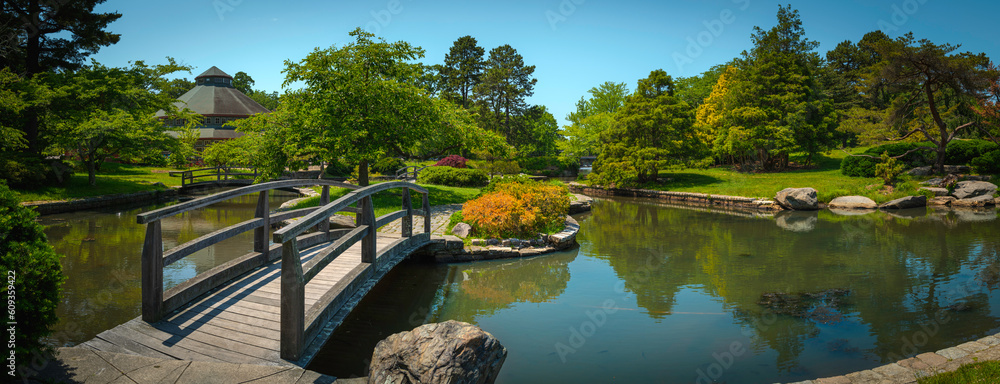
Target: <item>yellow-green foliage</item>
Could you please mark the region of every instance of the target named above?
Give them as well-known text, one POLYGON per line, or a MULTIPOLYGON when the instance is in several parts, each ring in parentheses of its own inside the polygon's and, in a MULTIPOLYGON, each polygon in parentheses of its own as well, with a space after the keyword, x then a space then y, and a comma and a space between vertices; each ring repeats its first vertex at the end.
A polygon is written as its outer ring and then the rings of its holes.
POLYGON ((487 193, 476 199, 466 202, 463 208, 463 215, 467 222, 472 225, 476 234, 480 236, 497 237, 531 237, 561 223, 569 208, 569 198, 565 187, 534 182, 524 183, 509 183, 497 184, 492 192, 487 193))

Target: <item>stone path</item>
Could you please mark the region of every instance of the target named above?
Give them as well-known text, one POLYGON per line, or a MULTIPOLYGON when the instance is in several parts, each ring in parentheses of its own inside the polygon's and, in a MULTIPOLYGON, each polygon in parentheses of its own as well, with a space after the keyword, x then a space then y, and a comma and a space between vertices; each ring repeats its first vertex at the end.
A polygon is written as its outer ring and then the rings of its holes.
MULTIPOLYGON (((443 236, 446 230, 452 214, 462 209, 462 204, 454 204, 450 205, 431 206, 431 221, 432 235, 443 236)), ((398 235, 401 234, 401 220, 397 220, 380 228, 378 233, 398 235)), ((423 221, 422 217, 415 217, 413 225, 413 233, 416 234, 424 233, 423 221)))
POLYGON ((333 383, 336 378, 296 367, 286 367, 245 364, 217 363, 153 358, 135 355, 104 352, 78 347, 58 348, 56 358, 48 363, 37 375, 23 381, 29 383, 136 383, 140 384, 151 383, 195 383, 199 384, 274 383, 282 384, 307 383, 333 383))

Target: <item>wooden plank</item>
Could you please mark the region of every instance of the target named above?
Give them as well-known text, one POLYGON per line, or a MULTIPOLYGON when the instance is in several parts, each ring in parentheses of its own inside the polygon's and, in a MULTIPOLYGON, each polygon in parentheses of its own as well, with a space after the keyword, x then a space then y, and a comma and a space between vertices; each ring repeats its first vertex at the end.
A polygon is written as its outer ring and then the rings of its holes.
POLYGON ((396 220, 406 217, 407 211, 404 210, 394 212, 378 217, 375 222, 375 228, 380 228, 385 225, 396 220))
POLYGON ((193 351, 182 347, 170 348, 163 345, 162 341, 151 337, 142 333, 136 332, 126 328, 125 325, 131 323, 127 322, 111 330, 103 332, 97 335, 97 337, 135 352, 143 356, 168 359, 185 360, 221 361, 210 356, 193 351))
POLYGON ((368 236, 373 231, 371 226, 363 225, 358 227, 314 255, 312 259, 304 264, 301 268, 304 270, 303 277, 304 282, 308 283, 312 278, 332 261, 357 242, 359 238, 368 236))
MULTIPOLYGON (((279 340, 278 333, 280 330, 280 323, 276 320, 270 320, 244 315, 230 311, 226 311, 209 318, 205 318, 194 313, 188 313, 173 317, 167 321, 182 326, 187 326, 194 323, 208 323, 213 324, 238 331, 243 331, 243 327, 252 327, 254 330, 252 334, 261 337, 279 340)), ((275 316, 277 320, 281 318, 275 316)))
POLYGON ((143 321, 156 322, 163 314, 163 259, 161 222, 158 220, 148 223, 147 226, 141 256, 142 285, 141 290, 142 303, 141 310, 143 321))
POLYGON ((92 339, 77 345, 80 347, 83 347, 98 351, 102 351, 116 353, 129 354, 136 355, 137 353, 129 350, 121 346, 114 344, 102 339, 96 337, 92 339))
MULTIPOLYGON (((218 287, 267 263, 267 256, 260 253, 250 253, 239 258, 232 260, 194 277, 168 290, 165 295, 163 307, 163 312, 169 312, 179 308, 197 297, 218 287)), ((242 283, 248 280, 241 280, 242 283)))
POLYGON ((269 191, 264 190, 259 193, 257 205, 255 211, 255 217, 261 219, 262 223, 260 228, 255 229, 254 234, 254 252, 265 253, 268 247, 268 236, 270 229, 270 218, 269 191))
POLYGON ((251 346, 244 343, 236 342, 202 332, 192 332, 185 334, 175 334, 167 331, 176 326, 161 323, 151 324, 130 321, 121 326, 125 329, 130 330, 160 341, 161 345, 165 348, 172 350, 177 347, 209 356, 215 361, 234 363, 265 364, 274 361, 275 354, 270 353, 262 348, 251 346))
POLYGON ((281 315, 280 358, 294 361, 299 359, 305 347, 304 340, 304 319, 305 311, 304 282, 302 274, 302 266, 295 237, 283 244, 281 277, 281 292, 280 297, 281 315))
POLYGON ((163 255, 165 267, 185 257, 209 246, 225 240, 245 232, 264 227, 265 221, 260 218, 255 218, 210 233, 195 239, 173 248, 163 255))
POLYGON ((360 286, 366 282, 373 275, 374 270, 370 264, 361 264, 354 269, 351 274, 347 276, 335 288, 328 291, 326 295, 311 307, 306 315, 306 324, 308 325, 304 332, 308 341, 311 342, 333 314, 342 307, 344 303, 352 297, 357 291, 360 286))
MULTIPOLYGON (((269 351, 277 351, 279 347, 279 340, 275 339, 268 339, 257 334, 261 330, 240 323, 221 321, 216 318, 208 322, 198 322, 192 321, 187 324, 183 325, 173 322, 162 322, 157 324, 156 328, 163 330, 173 327, 183 330, 193 328, 192 335, 197 335, 201 334, 210 335, 237 343, 243 344, 269 351)), ((246 349, 237 350, 244 354, 246 349)))

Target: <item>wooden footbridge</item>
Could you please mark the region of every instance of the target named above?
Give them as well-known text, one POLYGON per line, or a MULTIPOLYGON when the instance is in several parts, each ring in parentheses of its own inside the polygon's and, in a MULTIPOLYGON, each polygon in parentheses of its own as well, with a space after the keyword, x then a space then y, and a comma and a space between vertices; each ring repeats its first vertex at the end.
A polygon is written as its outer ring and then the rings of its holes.
POLYGON ((318 348, 327 340, 322 330, 340 310, 350 311, 344 305, 361 294, 407 255, 429 243, 431 229, 428 190, 414 184, 402 182, 388 182, 363 188, 328 180, 286 180, 253 185, 220 193, 138 215, 138 223, 147 225, 142 255, 142 313, 140 317, 100 334, 81 346, 97 350, 173 359, 267 365, 307 365, 318 348), (255 218, 208 234, 168 250, 163 249, 160 220, 235 197, 253 193, 259 194, 255 218), (216 267, 165 291, 163 287, 163 267, 208 246, 248 231, 254 231, 253 252, 216 267), (268 202, 269 190, 309 185, 323 185, 320 207, 271 214, 268 202), (402 189, 402 209, 375 219, 371 195, 391 189, 402 189), (357 226, 353 229, 330 230, 329 218, 339 212, 356 213, 357 226), (377 235, 377 228, 396 220, 402 220, 402 234, 398 236, 377 235), (329 189, 332 185, 355 189, 337 201, 329 202, 329 189), (301 219, 273 233, 273 243, 269 242, 270 224, 292 218, 301 219), (424 217, 423 233, 413 234, 414 215, 424 217), (413 209, 411 191, 422 195, 420 209, 413 209))

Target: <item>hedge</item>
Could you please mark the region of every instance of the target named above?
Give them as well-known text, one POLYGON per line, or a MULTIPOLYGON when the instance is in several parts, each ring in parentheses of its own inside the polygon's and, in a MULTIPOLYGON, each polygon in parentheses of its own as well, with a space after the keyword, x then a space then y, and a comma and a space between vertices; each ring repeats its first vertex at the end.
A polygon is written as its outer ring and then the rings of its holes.
POLYGON ((421 183, 460 187, 480 187, 486 185, 488 181, 487 174, 481 170, 465 168, 456 168, 444 166, 432 166, 424 169, 419 173, 418 181, 421 183))

